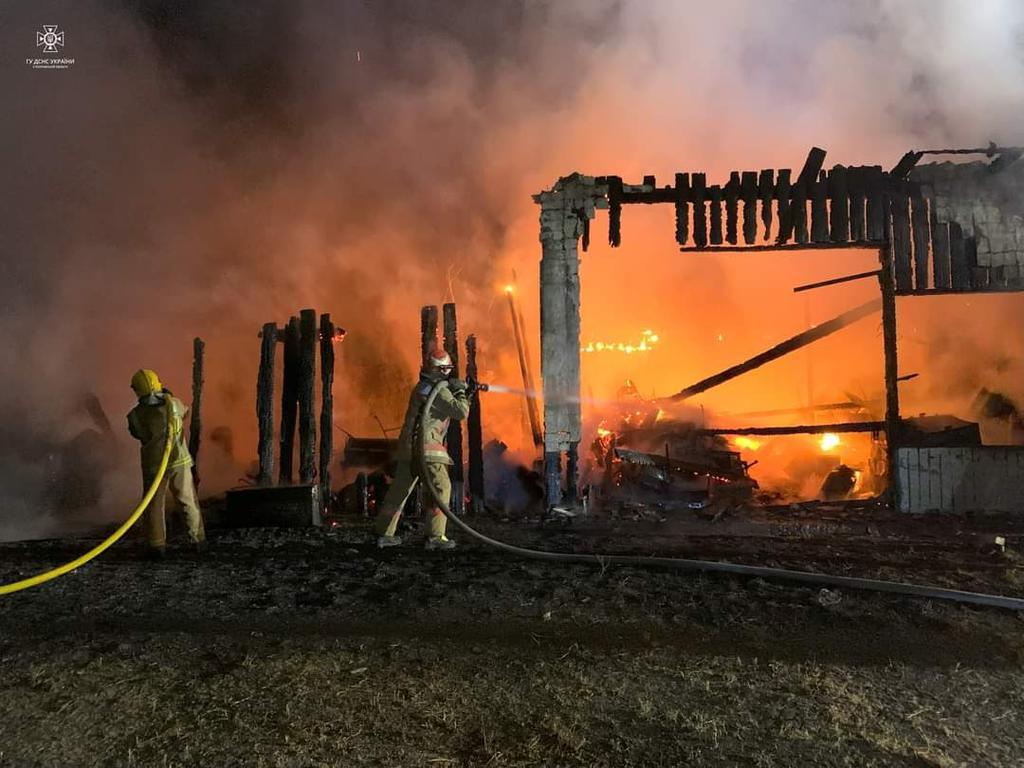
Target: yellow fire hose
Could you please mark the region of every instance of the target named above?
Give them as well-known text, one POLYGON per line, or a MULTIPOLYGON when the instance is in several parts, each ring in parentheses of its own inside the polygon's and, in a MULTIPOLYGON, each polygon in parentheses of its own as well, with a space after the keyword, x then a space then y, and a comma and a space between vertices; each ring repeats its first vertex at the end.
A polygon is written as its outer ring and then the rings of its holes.
POLYGON ((0 595, 10 594, 36 586, 56 578, 78 568, 101 554, 119 540, 138 520, 154 496, 165 474, 169 461, 175 435, 173 424, 173 408, 169 397, 165 405, 167 412, 167 438, 158 472, 141 500, 129 518, 113 533, 101 543, 78 558, 53 569, 19 581, 0 586, 0 595))

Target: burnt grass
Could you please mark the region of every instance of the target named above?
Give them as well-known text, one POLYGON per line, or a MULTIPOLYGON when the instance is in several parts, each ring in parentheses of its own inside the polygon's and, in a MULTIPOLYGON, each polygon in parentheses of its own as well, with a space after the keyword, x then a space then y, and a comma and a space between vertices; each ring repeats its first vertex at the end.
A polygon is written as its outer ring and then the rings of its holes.
MULTIPOLYGON (((121 543, 97 561, 44 586, 0 599, 0 766, 643 766, 1024 766, 1024 619, 1014 613, 876 594, 821 590, 760 580, 640 569, 553 565, 517 559, 465 541, 456 553, 429 553, 414 544, 379 553, 358 525, 329 530, 216 530, 203 557, 172 547, 165 562, 145 562, 139 542, 121 543)), ((488 532, 546 548, 676 553, 1017 594, 1024 592, 1019 532, 1010 532, 1006 554, 984 549, 989 531, 954 525, 848 525, 840 531, 770 523, 758 531, 726 526, 682 534, 667 524, 619 523, 605 527, 539 530, 534 526, 489 524, 488 532)), ((42 570, 79 554, 89 542, 61 540, 0 544, 0 584, 42 570)))

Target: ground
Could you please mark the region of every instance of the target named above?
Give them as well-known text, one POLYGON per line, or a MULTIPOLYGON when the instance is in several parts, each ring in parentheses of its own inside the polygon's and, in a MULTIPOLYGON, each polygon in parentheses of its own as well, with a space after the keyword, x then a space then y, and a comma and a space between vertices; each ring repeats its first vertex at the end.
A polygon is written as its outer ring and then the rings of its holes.
MULTIPOLYGON (((98 561, 42 587, 0 599, 0 765, 5 766, 603 766, 979 766, 1024 766, 1024 619, 1010 612, 886 596, 681 572, 557 565, 520 560, 468 542, 456 553, 429 553, 414 545, 378 553, 359 525, 330 530, 213 530, 211 550, 200 558, 177 548, 161 563, 144 562, 138 542, 122 543, 98 561)), ((1018 595, 1024 593, 1020 530, 1007 522, 903 521, 874 512, 839 512, 827 507, 708 522, 621 519, 551 531, 524 524, 482 523, 489 532, 520 543, 559 549, 672 553, 908 580, 1018 595), (1008 552, 992 551, 993 533, 1004 533, 1008 552)), ((64 540, 0 545, 0 584, 79 554, 86 542, 64 540)))

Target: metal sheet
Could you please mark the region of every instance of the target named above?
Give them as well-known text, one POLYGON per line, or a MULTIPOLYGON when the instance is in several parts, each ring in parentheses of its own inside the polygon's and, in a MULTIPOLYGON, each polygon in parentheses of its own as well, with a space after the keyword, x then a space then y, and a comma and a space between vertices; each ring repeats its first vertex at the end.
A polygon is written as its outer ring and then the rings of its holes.
POLYGON ((897 452, 897 476, 900 492, 900 512, 920 513, 937 511, 961 513, 976 511, 1024 512, 1024 448, 1012 446, 981 446, 952 448, 900 448, 897 452))

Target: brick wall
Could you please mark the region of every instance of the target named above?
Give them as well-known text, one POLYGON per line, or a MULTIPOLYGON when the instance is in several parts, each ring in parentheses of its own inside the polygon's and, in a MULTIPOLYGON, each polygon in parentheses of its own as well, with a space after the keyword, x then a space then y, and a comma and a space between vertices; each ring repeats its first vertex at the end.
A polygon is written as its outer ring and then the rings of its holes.
POLYGON ((997 170, 982 162, 960 163, 945 162, 919 165, 910 174, 911 179, 922 184, 926 193, 933 195, 938 221, 954 221, 962 225, 965 234, 976 237, 978 265, 995 267, 1004 266, 1024 267, 1024 158, 997 170))

